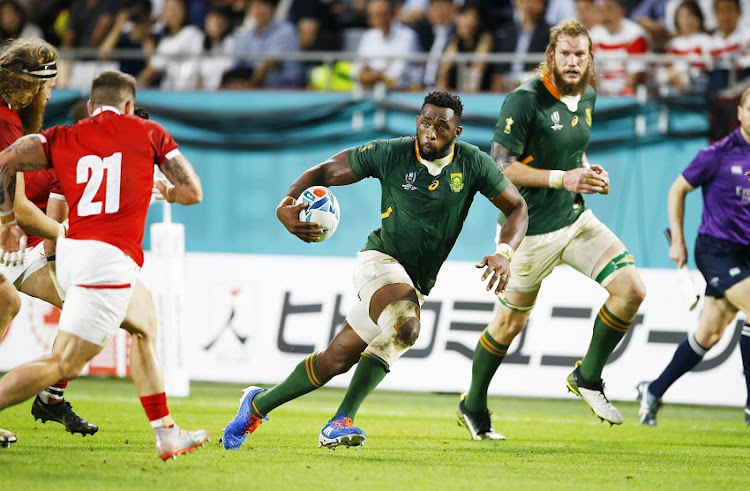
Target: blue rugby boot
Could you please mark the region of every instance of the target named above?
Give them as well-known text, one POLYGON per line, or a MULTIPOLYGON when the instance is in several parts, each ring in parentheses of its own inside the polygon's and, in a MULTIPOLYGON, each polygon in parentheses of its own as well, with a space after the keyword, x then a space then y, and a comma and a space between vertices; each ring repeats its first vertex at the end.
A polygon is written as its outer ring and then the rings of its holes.
POLYGON ((657 414, 662 404, 661 398, 658 398, 649 392, 650 381, 641 381, 636 387, 638 394, 636 399, 639 403, 639 424, 647 426, 657 426, 657 414))
POLYGON ((253 406, 252 402, 255 396, 265 390, 254 386, 250 386, 243 390, 243 395, 240 399, 240 405, 236 416, 225 427, 222 440, 224 448, 228 450, 236 450, 240 448, 244 441, 247 435, 255 431, 260 425, 264 419, 268 420, 268 416, 261 418, 255 416, 252 411, 253 406))
POLYGON ((341 445, 346 445, 347 448, 351 446, 356 448, 364 444, 366 437, 366 433, 354 425, 352 419, 348 417, 342 412, 326 424, 321 431, 319 438, 319 447, 325 446, 332 450, 341 445))

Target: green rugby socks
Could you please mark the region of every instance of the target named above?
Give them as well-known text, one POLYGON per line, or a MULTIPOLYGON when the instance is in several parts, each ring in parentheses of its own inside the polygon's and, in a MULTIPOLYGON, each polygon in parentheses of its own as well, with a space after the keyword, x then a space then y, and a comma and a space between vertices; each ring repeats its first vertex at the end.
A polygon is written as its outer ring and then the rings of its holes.
POLYGON ((503 345, 494 340, 486 328, 480 337, 473 356, 472 377, 470 388, 464 401, 465 407, 470 411, 480 411, 487 408, 487 393, 489 385, 493 377, 503 360, 509 346, 503 345))
POLYGON ((256 395, 253 401, 253 413, 259 417, 263 417, 269 412, 279 406, 294 399, 310 392, 324 385, 329 380, 323 380, 317 372, 316 364, 317 352, 307 356, 303 361, 299 363, 288 377, 282 382, 268 390, 263 391, 256 395))
POLYGON ((626 322, 614 316, 604 304, 598 313, 594 324, 592 337, 589 348, 580 366, 580 373, 584 380, 591 382, 600 381, 602 372, 604 366, 617 345, 629 328, 632 322, 626 322))
POLYGON ((377 386, 384 378, 389 371, 388 365, 382 360, 373 356, 362 354, 357 365, 355 372, 346 392, 345 396, 334 416, 335 417, 343 412, 347 416, 353 420, 360 406, 365 399, 377 386))

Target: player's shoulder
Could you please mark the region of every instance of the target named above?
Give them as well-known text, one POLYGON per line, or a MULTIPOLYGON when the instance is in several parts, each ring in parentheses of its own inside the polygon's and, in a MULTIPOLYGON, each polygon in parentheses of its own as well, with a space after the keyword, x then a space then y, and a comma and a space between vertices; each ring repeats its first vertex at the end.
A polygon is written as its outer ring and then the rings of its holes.
POLYGON ((457 158, 464 159, 468 161, 480 161, 489 157, 486 152, 482 151, 478 146, 461 140, 455 140, 455 148, 454 152, 457 158))
POLYGON ((588 84, 587 84, 585 88, 581 97, 581 101, 584 102, 590 101, 593 102, 597 99, 597 94, 595 89, 592 85, 588 84))
POLYGON ((743 152, 747 146, 747 145, 741 133, 739 128, 737 128, 721 139, 708 146, 705 150, 717 154, 729 152, 736 149, 742 149, 743 152))
POLYGON ((373 140, 354 148, 359 153, 363 153, 371 151, 378 152, 399 152, 407 150, 410 151, 413 146, 413 137, 397 137, 399 138, 373 140))
POLYGON ((546 92, 548 92, 541 78, 537 77, 532 78, 527 80, 510 92, 506 97, 504 104, 507 103, 515 106, 528 107, 535 107, 540 96, 541 96, 546 92))

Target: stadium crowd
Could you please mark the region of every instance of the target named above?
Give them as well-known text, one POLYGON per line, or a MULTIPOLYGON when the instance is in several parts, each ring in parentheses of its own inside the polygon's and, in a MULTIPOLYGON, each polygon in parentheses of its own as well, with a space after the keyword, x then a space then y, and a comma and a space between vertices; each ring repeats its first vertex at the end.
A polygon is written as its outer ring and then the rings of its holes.
POLYGON ((530 76, 537 64, 523 55, 544 52, 550 26, 574 16, 590 29, 598 61, 597 68, 599 94, 632 95, 642 83, 667 92, 718 90, 750 73, 750 0, 520 0, 50 0, 42 3, 29 0, 0 0, 0 34, 4 40, 35 35, 75 55, 62 65, 57 87, 84 88, 95 72, 113 67, 135 76, 140 86, 177 90, 233 88, 319 88, 349 90, 356 81, 366 86, 381 82, 395 89, 433 88, 464 91, 510 91, 530 76), (507 54, 511 62, 491 64, 481 61, 454 63, 445 59, 444 53, 507 54), (334 65, 283 54, 288 53, 334 51, 351 54, 334 65), (675 55, 652 70, 645 62, 629 59, 629 55, 661 53, 675 55), (421 54, 423 60, 393 59, 393 55, 421 54), (689 62, 674 58, 693 55, 689 62))

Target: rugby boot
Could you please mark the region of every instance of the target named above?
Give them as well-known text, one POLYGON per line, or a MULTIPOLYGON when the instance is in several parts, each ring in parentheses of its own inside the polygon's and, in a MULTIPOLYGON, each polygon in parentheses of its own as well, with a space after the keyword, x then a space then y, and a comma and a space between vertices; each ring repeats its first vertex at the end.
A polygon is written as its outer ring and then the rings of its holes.
POLYGON ((354 425, 352 419, 348 417, 342 412, 329 422, 323 427, 319 436, 319 448, 324 446, 334 451, 339 445, 344 445, 347 447, 357 447, 363 445, 366 438, 365 432, 354 425))
POLYGON ((0 448, 8 448, 13 443, 17 442, 17 437, 11 432, 7 430, 0 428, 0 448))
POLYGON ((589 406, 594 414, 602 421, 607 421, 611 425, 618 424, 622 424, 623 418, 618 409, 609 401, 604 393, 604 384, 601 379, 594 382, 584 380, 580 373, 580 361, 577 361, 574 369, 567 378, 566 383, 567 389, 583 399, 589 406))
POLYGON ((37 395, 32 404, 31 413, 35 420, 41 419, 43 423, 51 420, 59 423, 65 426, 66 430, 72 434, 79 433, 83 436, 95 434, 99 428, 94 424, 88 422, 77 415, 68 401, 63 399, 61 402, 54 404, 47 404, 42 401, 41 397, 37 395))
POLYGON ((460 395, 460 402, 456 418, 459 425, 465 427, 469 432, 473 440, 505 440, 505 437, 495 431, 490 418, 491 412, 487 409, 480 411, 471 411, 466 408, 465 403, 466 392, 460 395))
POLYGON ((639 415, 639 424, 647 426, 657 426, 656 416, 662 404, 661 398, 658 398, 649 392, 650 381, 641 381, 636 387, 638 395, 636 400, 640 403, 638 415, 639 415))
POLYGON ((268 416, 261 418, 254 415, 252 410, 254 397, 265 390, 254 386, 250 386, 243 390, 243 394, 240 400, 240 405, 237 414, 226 426, 223 432, 222 442, 225 449, 230 450, 236 450, 240 448, 244 441, 247 435, 253 433, 261 424, 263 420, 268 420, 268 416))
POLYGON ((209 436, 206 430, 189 431, 181 428, 175 424, 169 427, 165 427, 155 428, 155 445, 157 453, 164 462, 170 458, 175 459, 179 455, 187 453, 193 450, 209 441, 209 436))

